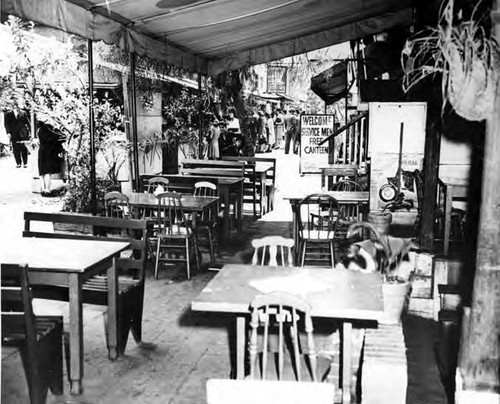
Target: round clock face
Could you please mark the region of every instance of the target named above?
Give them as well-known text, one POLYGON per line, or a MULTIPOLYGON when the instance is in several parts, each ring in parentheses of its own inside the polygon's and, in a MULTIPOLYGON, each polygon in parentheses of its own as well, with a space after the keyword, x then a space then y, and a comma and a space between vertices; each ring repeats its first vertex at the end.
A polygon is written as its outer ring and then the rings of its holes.
POLYGON ((386 184, 381 187, 379 191, 379 195, 380 199, 384 202, 389 202, 395 199, 397 191, 396 190, 394 186, 390 184, 386 184))

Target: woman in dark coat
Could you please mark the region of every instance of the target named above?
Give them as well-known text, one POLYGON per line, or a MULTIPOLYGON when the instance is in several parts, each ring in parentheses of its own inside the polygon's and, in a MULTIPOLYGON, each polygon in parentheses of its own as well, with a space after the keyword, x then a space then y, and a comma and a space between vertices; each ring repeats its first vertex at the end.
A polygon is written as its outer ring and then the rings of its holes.
POLYGON ((40 177, 42 178, 42 196, 46 196, 51 194, 51 175, 62 172, 63 154, 64 151, 59 137, 50 125, 39 121, 38 124, 37 134, 39 141, 38 165, 40 177))

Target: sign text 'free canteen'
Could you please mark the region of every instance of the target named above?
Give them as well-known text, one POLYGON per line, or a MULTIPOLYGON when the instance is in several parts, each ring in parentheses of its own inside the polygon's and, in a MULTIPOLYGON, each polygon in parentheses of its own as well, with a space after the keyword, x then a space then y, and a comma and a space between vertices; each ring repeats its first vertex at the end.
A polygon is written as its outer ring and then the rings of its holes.
POLYGON ((319 167, 328 163, 328 144, 319 145, 324 139, 332 134, 334 129, 334 115, 317 115, 307 114, 301 116, 301 172, 318 172, 320 171, 319 167))

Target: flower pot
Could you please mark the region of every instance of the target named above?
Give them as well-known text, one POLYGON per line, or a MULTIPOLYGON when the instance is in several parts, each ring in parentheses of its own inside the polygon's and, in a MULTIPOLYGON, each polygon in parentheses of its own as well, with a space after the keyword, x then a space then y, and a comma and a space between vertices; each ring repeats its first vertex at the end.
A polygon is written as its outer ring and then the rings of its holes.
POLYGON ((389 232, 389 228, 392 221, 392 214, 388 212, 375 211, 368 214, 368 222, 376 229, 380 236, 387 236, 389 232))
POLYGON ((380 324, 392 325, 401 323, 401 315, 406 307, 407 300, 410 289, 410 282, 398 282, 394 283, 382 283, 382 290, 384 309, 383 315, 379 320, 380 324))

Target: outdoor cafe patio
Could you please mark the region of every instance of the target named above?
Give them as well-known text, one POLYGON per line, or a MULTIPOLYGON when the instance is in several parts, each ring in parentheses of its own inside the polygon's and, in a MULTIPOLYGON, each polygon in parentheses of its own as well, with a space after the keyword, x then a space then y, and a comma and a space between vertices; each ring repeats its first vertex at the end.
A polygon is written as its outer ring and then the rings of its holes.
MULTIPOLYGON (((156 402, 189 403, 206 402, 207 379, 225 379, 247 375, 248 369, 240 359, 246 349, 242 332, 238 312, 249 303, 235 301, 233 310, 226 305, 218 310, 214 305, 222 296, 219 292, 211 298, 214 289, 227 287, 235 291, 234 296, 247 296, 248 290, 239 292, 226 276, 248 268, 257 287, 266 288, 267 274, 262 278, 255 277, 258 266, 251 268, 254 251, 251 240, 276 235, 293 238, 293 216, 288 191, 292 183, 295 195, 306 192, 314 186, 321 190, 321 178, 280 175, 298 168, 298 156, 272 152, 271 157, 277 160, 275 208, 254 221, 252 204, 245 204, 241 233, 234 225, 230 231, 230 241, 221 244, 219 257, 212 263, 208 247, 203 250, 200 270, 193 269, 188 280, 184 264, 161 268, 155 280, 153 261, 146 263, 142 341, 137 343, 129 336, 125 351, 114 360, 109 359, 102 317, 107 307, 83 304, 82 317, 82 354, 80 395, 69 395, 75 383, 69 383, 71 362, 66 355, 64 370, 64 396, 56 396, 49 393, 48 402, 138 402, 156 402)), ((445 403, 445 393, 433 351, 438 329, 435 322, 417 310, 403 319, 402 326, 379 326, 378 331, 385 334, 377 336, 370 320, 378 318, 382 303, 371 302, 369 311, 351 311, 357 305, 348 295, 359 289, 359 294, 376 294, 372 287, 355 282, 351 291, 341 292, 346 280, 324 282, 334 282, 336 290, 328 293, 336 297, 330 303, 339 308, 340 313, 323 314, 319 316, 333 316, 333 320, 320 322, 313 311, 315 341, 318 358, 318 377, 335 386, 335 402, 361 401, 369 403, 368 397, 379 394, 381 383, 379 373, 388 366, 393 373, 384 391, 409 403, 445 403), (341 337, 346 333, 341 321, 351 317, 353 324, 350 339, 352 343, 349 365, 343 360, 341 337), (342 379, 340 368, 353 365, 352 380, 342 379), (342 399, 342 386, 348 383, 350 393, 342 399), (380 352, 386 340, 391 342, 386 353, 380 352), (370 359, 370 343, 374 348, 374 359, 370 359), (364 363, 362 377, 356 370, 364 363)), ((25 402, 29 393, 18 352, 4 349, 2 356, 2 402, 25 402)), ((35 298, 34 305, 36 315, 63 315, 65 327, 70 327, 72 314, 71 304, 35 298)), ((22 219, 26 206, 19 206, 13 231, 22 234, 22 219)), ((335 271, 312 267, 314 279, 335 275, 335 271)), ((306 272, 301 272, 303 278, 296 280, 310 293, 322 286, 308 284, 306 272)), ((43 223, 37 223, 34 216, 29 228, 30 233, 47 230, 43 223)), ((346 252, 341 243, 335 245, 337 258, 346 252)), ((294 277, 280 270, 285 279, 272 282, 289 282, 294 277)), ((295 380, 289 369, 285 366, 284 378, 295 380)), ((309 374, 302 369, 304 381, 311 380, 309 374)), ((42 211, 57 211, 57 206, 42 211)))

